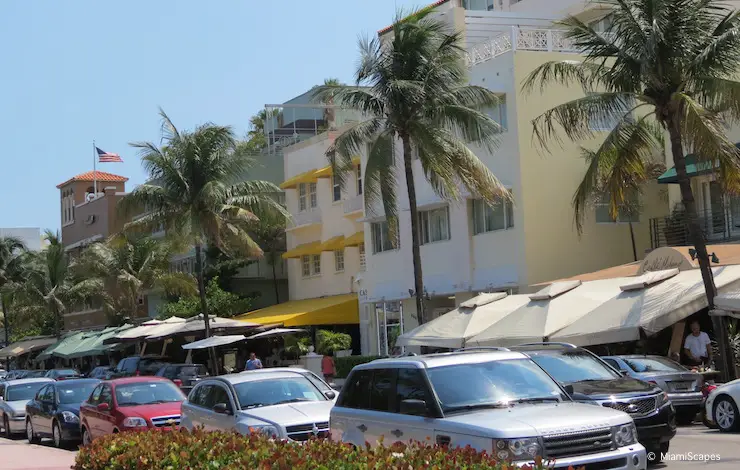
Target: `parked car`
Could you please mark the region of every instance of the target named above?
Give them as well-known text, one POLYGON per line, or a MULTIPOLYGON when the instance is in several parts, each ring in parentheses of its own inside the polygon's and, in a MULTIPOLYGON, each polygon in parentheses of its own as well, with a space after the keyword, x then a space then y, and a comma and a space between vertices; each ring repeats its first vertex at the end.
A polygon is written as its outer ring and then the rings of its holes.
POLYGON ((65 380, 77 378, 81 377, 80 373, 76 370, 72 369, 51 369, 45 373, 44 377, 49 378, 56 380, 65 380))
POLYGON ((23 378, 44 378, 46 375, 47 371, 45 370, 28 370, 23 376, 23 378))
POLYGON ((93 369, 87 376, 89 378, 93 378, 101 380, 105 380, 110 379, 114 369, 108 366, 98 366, 93 369))
POLYGON ((703 400, 700 413, 702 422, 705 426, 711 429, 716 429, 717 425, 707 416, 706 409, 706 402, 710 394, 713 390, 717 388, 717 385, 712 383, 706 383, 706 381, 702 387, 703 400))
POLYGON ((705 405, 705 411, 707 420, 710 427, 715 427, 723 432, 740 431, 740 412, 738 407, 740 403, 740 378, 730 382, 719 385, 709 392, 705 405))
POLYGON ((122 359, 116 366, 111 374, 111 378, 115 378, 137 376, 152 376, 164 366, 171 362, 167 357, 155 355, 147 355, 145 356, 133 356, 122 359))
POLYGON ((181 404, 186 398, 180 389, 170 380, 160 377, 147 376, 122 378, 102 382, 95 388, 90 396, 80 407, 80 424, 83 445, 88 445, 94 439, 104 435, 130 430, 139 430, 155 428, 170 429, 180 423, 180 412, 181 404))
POLYGON ((206 367, 200 364, 169 364, 157 370, 156 376, 164 377, 171 380, 182 389, 185 394, 188 394, 195 384, 203 378, 208 377, 208 373, 206 367))
POLYGON ((201 426, 208 430, 236 431, 244 435, 256 431, 277 438, 298 441, 308 440, 311 436, 326 437, 329 429, 329 414, 337 395, 326 383, 322 389, 305 375, 292 369, 276 368, 257 370, 204 379, 198 382, 183 405, 181 426, 189 430, 201 426))
POLYGON ((624 412, 632 417, 637 428, 638 440, 647 450, 649 454, 659 459, 668 452, 670 440, 676 435, 675 410, 666 393, 659 386, 633 378, 624 376, 610 366, 596 355, 585 349, 563 343, 539 343, 509 348, 525 354, 563 385, 572 388, 571 396, 574 400, 585 403, 597 404, 624 412))
POLYGON ((330 418, 331 438, 362 448, 366 441, 375 446, 384 436, 386 443, 412 440, 456 447, 468 446, 518 464, 532 462, 538 457, 555 461, 556 467, 617 468, 634 470, 647 468, 646 449, 637 442, 634 423, 627 414, 611 409, 574 402, 563 387, 527 356, 519 352, 470 350, 457 352, 382 359, 354 367, 340 393, 330 418))
POLYGON ((16 370, 9 371, 5 378, 5 381, 16 380, 22 378, 29 371, 25 370, 20 369, 16 370))
POLYGON ((39 443, 42 438, 52 438, 55 446, 60 449, 70 442, 80 441, 80 425, 79 416, 81 403, 87 399, 100 381, 96 379, 69 379, 48 384, 41 388, 33 399, 26 404, 26 433, 29 443, 39 443))
POLYGON ((32 399, 41 388, 47 384, 53 382, 53 379, 41 378, 34 378, 30 379, 20 379, 8 381, 0 384, 0 422, 2 426, 3 435, 10 440, 13 434, 23 433, 25 429, 25 416, 26 412, 25 407, 28 401, 32 399))
POLYGON ((658 386, 667 393, 668 397, 676 409, 676 419, 678 424, 691 424, 697 416, 701 408, 703 397, 702 392, 703 376, 666 357, 651 355, 602 356, 604 361, 622 373, 658 386))

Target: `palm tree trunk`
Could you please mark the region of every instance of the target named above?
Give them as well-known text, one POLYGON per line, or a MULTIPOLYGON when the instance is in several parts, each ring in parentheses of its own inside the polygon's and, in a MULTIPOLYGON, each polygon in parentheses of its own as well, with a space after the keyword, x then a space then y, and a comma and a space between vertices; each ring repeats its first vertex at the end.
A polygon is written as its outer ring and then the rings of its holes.
POLYGON ((408 136, 401 136, 403 147, 403 151, 404 169, 410 210, 412 241, 412 255, 414 274, 414 290, 416 303, 417 317, 419 324, 423 324, 425 319, 423 303, 423 298, 424 294, 422 266, 420 254, 420 246, 419 225, 418 210, 415 191, 415 185, 412 167, 412 152, 410 140, 408 136))
POLYGON ((634 261, 638 261, 634 231, 634 229, 631 216, 629 218, 629 228, 632 248, 634 261))
MULTIPOLYGON (((211 336, 210 322, 208 313, 207 302, 204 279, 204 270, 202 248, 202 244, 198 243, 195 246, 197 279, 198 283, 201 308, 201 312, 204 318, 205 332, 205 337, 208 338, 211 336)), ((217 359, 214 348, 209 348, 209 355, 211 362, 212 371, 214 375, 218 375, 218 368, 217 359)))
POLYGON ((276 268, 275 266, 276 262, 276 258, 274 253, 272 256, 272 261, 271 265, 273 277, 273 283, 275 294, 276 304, 280 304, 279 297, 279 289, 278 282, 276 276, 276 268))
POLYGON ((9 345, 9 313, 7 307, 6 301, 4 295, 0 294, 0 306, 2 309, 3 317, 4 335, 5 345, 9 345))

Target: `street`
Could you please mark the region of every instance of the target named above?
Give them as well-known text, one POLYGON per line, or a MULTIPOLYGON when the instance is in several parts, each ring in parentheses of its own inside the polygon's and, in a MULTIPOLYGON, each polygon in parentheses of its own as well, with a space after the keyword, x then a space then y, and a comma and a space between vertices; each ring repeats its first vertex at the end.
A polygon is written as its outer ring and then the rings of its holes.
MULTIPOLYGON (((668 457, 671 460, 655 466, 654 470, 688 470, 701 469, 724 470, 737 469, 740 464, 740 449, 737 445, 739 434, 724 434, 705 428, 702 424, 680 428, 676 437, 672 440, 668 457)), ((40 445, 29 445, 26 440, 21 438, 11 441, 0 438, 0 470, 67 470, 73 465, 75 452, 53 449, 49 440, 40 445)))

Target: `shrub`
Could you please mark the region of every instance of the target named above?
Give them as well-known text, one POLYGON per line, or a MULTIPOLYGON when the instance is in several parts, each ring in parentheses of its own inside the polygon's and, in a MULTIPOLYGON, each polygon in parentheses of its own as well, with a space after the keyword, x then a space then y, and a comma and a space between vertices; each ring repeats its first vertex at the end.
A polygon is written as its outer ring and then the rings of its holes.
POLYGON ((343 333, 335 332, 327 330, 318 330, 316 337, 317 337, 317 346, 316 348, 318 353, 324 355, 338 351, 346 350, 350 349, 352 343, 352 339, 350 335, 343 333))
POLYGON ((338 357, 334 358, 336 373, 336 378, 346 378, 354 367, 360 364, 363 364, 381 358, 381 356, 348 356, 346 357, 338 357))
MULTIPOLYGON (((234 433, 196 431, 192 432, 167 432, 152 430, 144 432, 130 432, 109 435, 95 441, 89 446, 81 448, 73 468, 78 470, 181 469, 258 469, 262 470, 369 469, 413 469, 432 468, 437 469, 502 470, 512 467, 497 463, 487 453, 479 453, 470 448, 452 449, 436 446, 394 444, 389 447, 359 448, 326 440, 311 440, 301 445, 293 442, 273 441, 258 435, 244 436, 234 433)), ((541 463, 534 468, 538 470, 545 468, 541 463)))

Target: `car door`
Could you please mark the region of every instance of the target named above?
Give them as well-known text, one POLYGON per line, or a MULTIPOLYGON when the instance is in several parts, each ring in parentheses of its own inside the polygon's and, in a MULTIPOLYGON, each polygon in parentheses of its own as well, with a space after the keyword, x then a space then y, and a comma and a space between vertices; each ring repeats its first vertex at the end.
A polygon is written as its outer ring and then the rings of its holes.
POLYGON ((206 410, 208 417, 208 421, 207 430, 216 431, 232 431, 236 428, 235 406, 235 402, 229 391, 224 384, 219 383, 215 383, 209 397, 209 401, 210 409, 206 410), (219 404, 225 404, 228 414, 218 413, 212 408, 219 404))
POLYGON ((104 411, 96 410, 98 413, 98 418, 100 435, 105 435, 113 433, 117 423, 115 421, 114 412, 113 390, 111 384, 104 384, 99 398, 99 404, 108 404, 108 410, 104 411))
POLYGON ((212 390, 213 386, 210 382, 205 382, 200 384, 191 391, 187 400, 183 403, 182 408, 181 425, 190 430, 201 426, 206 427, 206 422, 209 417, 207 413, 207 401, 212 390))
POLYGON ((362 448, 365 442, 375 443, 371 439, 374 414, 370 409, 370 390, 373 378, 373 369, 361 369, 352 371, 343 387, 342 392, 336 405, 331 412, 330 424, 332 435, 344 442, 350 443, 362 448))
POLYGON ((39 412, 37 416, 36 422, 34 422, 34 428, 38 434, 50 435, 51 431, 51 420, 53 413, 54 402, 55 398, 54 387, 53 385, 48 385, 42 389, 43 393, 38 396, 39 400, 39 412))
POLYGON ((48 385, 38 390, 34 398, 26 404, 26 414, 28 421, 29 419, 35 430, 39 429, 38 428, 38 418, 41 412, 41 401, 48 385))
POLYGON ((425 443, 429 441, 434 433, 435 425, 435 418, 431 405, 434 399, 430 388, 422 369, 416 368, 399 368, 397 372, 395 384, 395 396, 392 404, 393 412, 389 419, 393 425, 389 433, 396 440, 407 442, 411 440, 425 443), (430 405, 424 414, 407 414, 401 405, 403 400, 420 400, 430 405))
POLYGON ((87 401, 81 405, 82 414, 84 417, 84 423, 87 427, 89 434, 94 438, 100 435, 99 412, 97 409, 97 405, 99 402, 103 387, 102 383, 95 388, 87 401))

